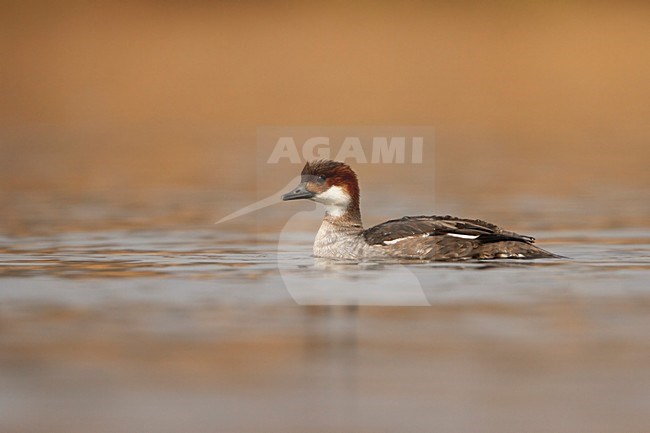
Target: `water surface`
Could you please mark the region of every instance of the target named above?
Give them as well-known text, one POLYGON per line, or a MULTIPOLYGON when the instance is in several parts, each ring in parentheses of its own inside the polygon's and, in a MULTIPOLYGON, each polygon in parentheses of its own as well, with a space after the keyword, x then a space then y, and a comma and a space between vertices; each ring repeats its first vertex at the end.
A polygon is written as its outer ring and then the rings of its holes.
POLYGON ((106 230, 23 236, 3 235, 0 253, 0 421, 3 431, 182 431, 426 431, 435 424, 437 431, 521 431, 534 422, 536 432, 641 431, 650 424, 650 339, 650 232, 644 229, 559 230, 536 233, 540 243, 569 259, 558 260, 399 264, 323 262, 310 257, 312 233, 293 232, 279 246, 276 234, 205 228, 106 230))

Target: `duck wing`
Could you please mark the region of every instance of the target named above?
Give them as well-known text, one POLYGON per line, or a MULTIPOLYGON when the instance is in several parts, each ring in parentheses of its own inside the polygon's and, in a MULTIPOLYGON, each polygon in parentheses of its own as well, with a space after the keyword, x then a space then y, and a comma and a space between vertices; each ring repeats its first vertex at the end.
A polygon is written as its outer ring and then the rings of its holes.
POLYGON ((475 240, 481 243, 487 243, 505 241, 517 241, 532 244, 535 238, 507 231, 493 224, 477 219, 466 219, 449 216, 437 216, 414 216, 391 220, 370 228, 363 232, 364 237, 369 245, 389 245, 405 238, 428 236, 447 236, 475 240))

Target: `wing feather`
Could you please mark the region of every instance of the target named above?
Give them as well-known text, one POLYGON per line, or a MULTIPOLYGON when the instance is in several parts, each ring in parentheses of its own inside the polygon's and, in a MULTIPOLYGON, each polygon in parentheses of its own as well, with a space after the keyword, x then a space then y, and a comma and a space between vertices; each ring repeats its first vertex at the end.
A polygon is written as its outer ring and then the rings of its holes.
POLYGON ((424 235, 431 236, 453 235, 476 236, 476 240, 482 243, 496 242, 510 240, 533 243, 534 238, 507 231, 493 224, 477 219, 466 219, 449 216, 437 216, 414 216, 391 220, 368 229, 364 231, 364 236, 367 242, 372 245, 385 245, 398 239, 424 235))

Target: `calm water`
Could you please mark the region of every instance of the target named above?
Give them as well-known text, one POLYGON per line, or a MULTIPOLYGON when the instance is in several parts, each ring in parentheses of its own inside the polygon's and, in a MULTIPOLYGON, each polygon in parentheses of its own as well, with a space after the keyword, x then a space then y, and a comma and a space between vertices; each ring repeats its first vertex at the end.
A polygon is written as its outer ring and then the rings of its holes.
POLYGON ((398 264, 381 263, 345 264, 318 261, 309 256, 313 233, 291 232, 280 236, 214 228, 102 230, 41 235, 2 236, 0 256, 0 431, 88 432, 192 431, 197 432, 413 431, 564 432, 643 432, 650 424, 650 231, 643 229, 536 231, 540 244, 570 258, 566 260, 398 264))

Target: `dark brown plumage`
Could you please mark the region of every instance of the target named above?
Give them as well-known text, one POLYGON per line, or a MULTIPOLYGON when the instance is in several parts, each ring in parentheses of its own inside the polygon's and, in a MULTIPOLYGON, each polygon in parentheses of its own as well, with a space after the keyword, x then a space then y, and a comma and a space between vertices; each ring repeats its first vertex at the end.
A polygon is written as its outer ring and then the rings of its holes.
POLYGON ((511 240, 531 243, 535 241, 533 237, 520 235, 516 233, 504 230, 496 225, 480 220, 465 219, 449 216, 437 216, 410 216, 388 221, 368 229, 364 233, 364 237, 369 244, 380 244, 404 237, 426 234, 431 236, 451 234, 469 236, 477 236, 480 241, 484 243, 511 240))
POLYGON ((360 193, 357 175, 347 164, 329 160, 317 160, 306 163, 301 173, 302 180, 308 182, 308 189, 314 192, 318 192, 326 190, 332 186, 338 186, 346 190, 351 199, 346 218, 350 220, 357 220, 361 221, 360 204, 360 193))
POLYGON ((561 257, 533 245, 534 238, 505 230, 493 224, 480 220, 465 219, 451 216, 413 216, 388 221, 365 230, 362 234, 369 245, 390 245, 392 240, 405 239, 400 241, 401 251, 416 250, 416 258, 447 260, 466 258, 486 259, 491 258, 556 258, 561 257), (426 243, 427 249, 422 249, 423 241, 422 237, 426 237, 426 243), (410 249, 411 243, 415 245, 410 249), (469 237, 463 238, 458 235, 469 237))

